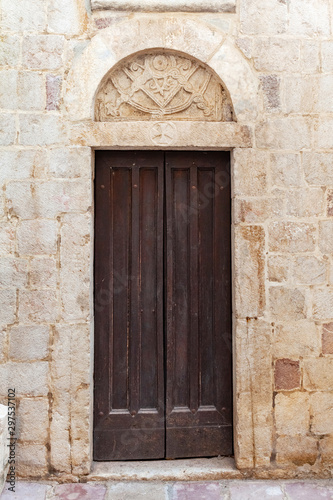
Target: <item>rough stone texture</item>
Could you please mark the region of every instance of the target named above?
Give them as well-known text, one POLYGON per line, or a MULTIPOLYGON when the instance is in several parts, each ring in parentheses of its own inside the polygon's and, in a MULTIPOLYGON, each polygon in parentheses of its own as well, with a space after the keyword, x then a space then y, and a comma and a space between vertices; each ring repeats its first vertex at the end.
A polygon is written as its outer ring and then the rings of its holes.
MULTIPOLYGON (((332 396, 333 250, 333 75, 332 10, 329 0, 239 0, 235 14, 233 1, 168 2, 167 9, 210 9, 213 13, 151 13, 146 9, 159 9, 155 0, 138 3, 130 12, 91 12, 85 0, 16 0, 2 2, 0 61, 1 79, 0 102, 0 390, 4 398, 10 381, 17 385, 20 413, 20 474, 30 477, 59 473, 59 479, 85 477, 91 468, 93 305, 93 205, 92 200, 93 148, 128 149, 231 149, 231 178, 233 215, 234 367, 235 456, 237 467, 276 477, 311 474, 328 475, 333 453, 332 396), (232 102, 235 122, 192 121, 191 114, 169 120, 96 122, 94 118, 95 98, 104 78, 117 63, 135 53, 149 53, 153 47, 194 59, 220 79, 232 102)), ((193 493, 189 484, 179 489, 179 495, 205 497, 205 488, 201 483, 193 493)), ((264 486, 253 483, 248 494, 256 498, 263 496, 264 486)), ((78 484, 79 494, 95 485, 78 484)), ((113 9, 126 6, 120 0, 111 3, 113 9)), ((237 484, 231 498, 241 491, 242 484, 237 484)), ((270 496, 280 497, 279 487, 270 496)))
POLYGON ((290 390, 295 389, 300 387, 300 380, 301 376, 299 364, 299 361, 295 361, 288 359, 278 359, 275 364, 275 386, 276 390, 290 390))

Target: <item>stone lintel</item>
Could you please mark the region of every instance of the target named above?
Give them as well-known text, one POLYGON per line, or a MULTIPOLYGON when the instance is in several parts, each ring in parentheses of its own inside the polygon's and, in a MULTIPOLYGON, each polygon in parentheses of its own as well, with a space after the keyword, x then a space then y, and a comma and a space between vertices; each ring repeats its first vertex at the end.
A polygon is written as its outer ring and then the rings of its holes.
POLYGON ((182 0, 141 0, 141 2, 137 2, 136 0, 91 0, 91 4, 92 10, 132 11, 151 12, 175 12, 179 11, 184 12, 219 12, 236 13, 236 4, 235 0, 190 0, 186 1, 182 0))
POLYGON ((120 122, 79 122, 71 126, 71 140, 73 144, 98 148, 124 148, 135 149, 139 148, 156 149, 186 149, 190 150, 201 149, 215 149, 252 148, 252 132, 250 127, 233 122, 185 122, 170 121, 166 122, 128 121, 120 122))

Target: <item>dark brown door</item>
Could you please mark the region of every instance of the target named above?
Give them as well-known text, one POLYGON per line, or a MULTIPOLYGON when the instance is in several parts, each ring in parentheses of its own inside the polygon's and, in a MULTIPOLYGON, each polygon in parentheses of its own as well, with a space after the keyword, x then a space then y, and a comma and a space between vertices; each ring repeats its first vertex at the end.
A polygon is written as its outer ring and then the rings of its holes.
POLYGON ((229 153, 223 152, 97 151, 95 191, 95 394, 94 417, 94 460, 127 460, 228 455, 232 453, 231 301, 230 264, 230 204, 229 153))

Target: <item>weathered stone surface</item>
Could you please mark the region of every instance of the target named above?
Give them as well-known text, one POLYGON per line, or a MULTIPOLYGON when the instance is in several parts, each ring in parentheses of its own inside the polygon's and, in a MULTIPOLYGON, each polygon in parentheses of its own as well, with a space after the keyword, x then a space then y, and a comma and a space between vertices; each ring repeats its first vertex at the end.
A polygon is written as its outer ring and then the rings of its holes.
POLYGON ((43 444, 47 440, 49 423, 48 410, 49 404, 47 399, 24 399, 26 398, 20 400, 18 407, 18 434, 20 441, 24 443, 29 442, 39 443, 43 444))
MULTIPOLYGON (((45 500, 47 492, 51 490, 52 486, 40 483, 25 482, 20 480, 16 482, 15 489, 15 494, 16 498, 22 498, 38 500, 45 500)), ((2 494, 1 500, 13 500, 13 492, 7 489, 10 485, 8 484, 2 494)))
POLYGON ((272 316, 275 320, 292 320, 290 321, 302 319, 306 317, 306 311, 305 296, 302 290, 295 288, 288 288, 280 286, 273 287, 270 287, 269 292, 270 308, 272 316))
POLYGON ((324 192, 321 188, 303 189, 289 189, 286 199, 287 203, 287 208, 286 212, 288 216, 303 217, 309 217, 313 216, 324 215, 324 192))
POLYGON ((106 487, 103 485, 73 483, 75 484, 67 484, 57 485, 55 488, 55 495, 58 500, 66 500, 79 499, 86 500, 90 499, 99 500, 104 500, 106 497, 106 487))
POLYGON ((233 153, 234 187, 234 195, 254 196, 263 195, 266 189, 267 185, 268 156, 265 152, 248 149, 235 149, 233 153))
POLYGON ((0 255, 5 255, 13 253, 15 248, 15 244, 16 230, 15 225, 11 224, 7 222, 0 222, 0 255))
POLYGON ((5 70, 0 72, 1 85, 0 90, 0 108, 12 110, 17 108, 17 78, 18 72, 15 70, 5 70))
POLYGON ((323 357, 321 358, 309 358, 304 360, 303 379, 304 387, 306 390, 313 391, 319 390, 320 391, 331 391, 333 383, 333 358, 327 358, 323 357))
POLYGON ((273 0, 266 0, 258 4, 250 0, 241 0, 240 5, 240 11, 241 31, 248 35, 278 35, 286 32, 287 24, 287 4, 280 2, 278 3, 273 0), (274 16, 270 15, 274 9, 274 16))
POLYGON ((255 42, 254 47, 254 64, 256 69, 260 71, 277 72, 283 71, 294 72, 298 71, 300 66, 300 42, 297 40, 288 40, 280 38, 274 38, 262 39, 258 38, 255 42))
POLYGON ((30 270, 29 274, 30 280, 30 286, 34 288, 52 288, 56 287, 57 283, 57 267, 56 260, 52 258, 33 258, 30 263, 30 270))
POLYGON ((297 481, 289 484, 285 484, 284 489, 288 496, 292 500, 312 500, 314 499, 329 500, 332 495, 332 489, 330 484, 326 487, 325 483, 315 482, 312 484, 305 481, 297 481))
POLYGON ((290 356, 293 358, 297 358, 301 356, 318 355, 320 354, 320 338, 318 329, 314 321, 305 320, 301 320, 296 322, 288 322, 275 325, 273 352, 276 358, 286 358, 290 356))
POLYGON ((328 189, 327 192, 327 215, 328 217, 332 217, 333 215, 333 191, 332 189, 328 189))
POLYGON ((276 457, 276 461, 278 465, 291 465, 302 466, 306 464, 313 465, 316 461, 318 455, 317 446, 317 441, 314 437, 298 436, 282 436, 277 438, 276 449, 277 452, 276 457))
POLYGON ((330 35, 329 12, 329 0, 318 0, 315 4, 309 0, 298 0, 297 2, 293 2, 290 6, 289 32, 295 35, 307 36, 330 35))
POLYGON ((333 172, 331 167, 333 160, 333 153, 317 153, 303 152, 303 166, 305 174, 305 179, 309 184, 318 185, 322 185, 324 186, 333 184, 333 172))
POLYGON ((301 372, 300 371, 299 361, 295 361, 290 359, 285 358, 276 360, 275 367, 275 386, 276 390, 292 390, 300 387, 301 372))
POLYGON ((284 496, 280 484, 272 484, 268 485, 260 481, 250 481, 252 482, 246 481, 238 482, 236 481, 231 484, 229 488, 230 492, 230 500, 255 500, 259 498, 262 499, 267 498, 267 499, 271 498, 275 500, 283 500, 284 496))
POLYGON ((27 267, 28 263, 26 260, 14 258, 0 258, 0 288, 21 288, 27 285, 27 273, 28 269, 27 267))
POLYGON ((284 84, 285 102, 284 111, 287 113, 295 113, 299 112, 308 113, 316 113, 319 109, 319 102, 320 98, 319 93, 320 80, 317 76, 297 77, 293 76, 284 79, 284 84))
POLYGON ((278 198, 253 198, 249 200, 239 199, 235 199, 234 208, 234 220, 236 224, 241 223, 261 223, 271 218, 280 218, 283 214, 283 200, 278 198))
MULTIPOLYGON (((332 148, 333 119, 325 116, 321 115, 318 121, 315 125, 314 135, 317 148, 330 149, 332 148)), ((312 173, 315 174, 315 172, 312 173)), ((325 153, 328 154, 330 153, 325 153)))
POLYGON ((61 88, 62 80, 61 76, 57 75, 50 75, 52 74, 46 76, 46 108, 48 111, 55 110, 59 110, 60 104, 61 88))
POLYGON ((17 472, 22 476, 30 477, 28 476, 38 477, 46 475, 48 471, 47 456, 47 451, 45 445, 37 444, 23 444, 23 443, 19 446, 17 446, 18 451, 17 454, 17 472))
POLYGON ((11 151, 9 150, 2 151, 0 158, 0 184, 12 180, 27 179, 39 170, 45 162, 45 154, 38 150, 22 150, 11 151))
POLYGON ((58 316, 56 291, 52 290, 31 290, 24 291, 22 290, 20 294, 19 313, 19 320, 23 323, 34 323, 55 322, 58 316))
POLYGON ((0 290, 0 301, 1 305, 0 314, 0 324, 9 324, 15 322, 16 312, 16 291, 11 289, 9 290, 0 290))
POLYGON ((20 56, 20 37, 17 35, 7 35, 3 34, 0 47, 0 66, 6 66, 6 65, 15 67, 18 64, 20 56))
POLYGON ((331 392, 328 393, 324 392, 319 392, 310 395, 310 408, 312 417, 311 422, 311 432, 314 434, 325 435, 333 433, 333 393, 331 392))
POLYGON ((37 72, 26 71, 18 72, 18 83, 17 87, 18 97, 18 108, 22 110, 42 110, 45 106, 44 78, 42 74, 37 72))
POLYGON ((260 77, 262 89, 264 96, 265 109, 269 112, 279 111, 281 105, 280 92, 280 78, 275 75, 265 75, 260 77))
MULTIPOLYGON (((71 454, 71 458, 73 469, 73 473, 78 474, 88 474, 91 470, 91 443, 90 439, 91 433, 91 421, 89 417, 91 410, 92 401, 91 396, 91 390, 87 383, 86 388, 76 390, 72 398, 71 415, 71 435, 72 439, 71 454)), ((82 353, 78 353, 79 357, 82 353)))
POLYGON ((330 41, 322 41, 321 45, 322 65, 322 69, 324 73, 333 71, 333 41, 329 40, 330 41))
POLYGON ((18 250, 21 255, 48 254, 55 254, 57 250, 57 225, 56 221, 37 219, 39 220, 33 220, 21 221, 17 230, 18 246, 18 250))
POLYGON ((298 434, 305 435, 309 432, 310 424, 309 395, 304 392, 295 392, 288 394, 278 393, 275 399, 275 412, 276 430, 279 435, 289 435, 294 436, 298 434))
MULTIPOLYGON (((39 217, 43 217, 54 218, 63 213, 70 212, 86 212, 91 205, 91 183, 90 178, 84 181, 76 179, 68 181, 58 181, 56 180, 36 183, 24 182, 8 184, 6 194, 12 213, 24 219, 31 219, 39 217)), ((47 221, 46 223, 55 224, 55 221, 47 221)), ((37 225, 38 221, 35 222, 31 221, 29 223, 37 225)))
POLYGON ((322 327, 322 353, 325 354, 333 354, 333 322, 325 324, 322 327))
POLYGON ((289 258, 283 255, 272 255, 268 257, 267 267, 268 273, 268 277, 269 281, 274 282, 283 282, 288 280, 289 275, 289 271, 291 267, 291 263, 289 258))
POLYGON ((322 252, 325 253, 331 254, 333 251, 333 220, 327 220, 325 221, 320 221, 319 224, 319 247, 322 252))
POLYGON ((269 224, 269 247, 271 251, 281 252, 283 251, 292 253, 314 251, 316 238, 316 228, 314 224, 305 223, 299 222, 288 221, 286 222, 273 222, 269 224))
POLYGON ((319 446, 321 457, 322 463, 325 465, 332 465, 333 463, 333 455, 332 451, 333 447, 333 435, 331 435, 325 437, 319 441, 319 446))
POLYGON ((9 343, 9 355, 11 359, 20 361, 41 360, 48 356, 49 337, 50 335, 48 326, 19 326, 10 328, 9 343))
POLYGON ((305 118, 293 118, 288 117, 284 118, 269 119, 270 120, 257 125, 255 133, 258 147, 266 149, 282 149, 301 150, 308 147, 311 140, 311 122, 305 118))
POLYGON ((320 47, 320 41, 306 39, 302 41, 302 50, 301 70, 306 73, 319 73, 321 68, 320 47))
POLYGON ((328 266, 327 262, 319 259, 313 256, 301 256, 296 258, 293 268, 293 279, 296 284, 306 284, 310 285, 317 284, 321 284, 325 282, 327 278, 328 266))
POLYGON ((46 396, 48 393, 48 362, 44 361, 39 361, 34 363, 22 362, 10 362, 5 365, 3 364, 0 365, 0 390, 1 394, 7 394, 9 387, 15 387, 16 391, 22 396, 46 396))
POLYGON ((33 2, 30 0, 15 0, 8 2, 4 2, 2 6, 2 17, 0 25, 3 30, 20 31, 43 31, 46 26, 46 18, 43 0, 34 0, 33 2))
POLYGON ((264 309, 265 305, 264 272, 265 260, 264 254, 265 242, 265 230, 260 226, 246 226, 238 228, 235 232, 235 295, 236 306, 239 317, 256 317, 261 315, 264 309))
POLYGON ((54 33, 62 33, 68 35, 75 35, 80 34, 85 26, 83 25, 86 21, 86 10, 84 5, 80 2, 74 1, 68 2, 68 0, 52 0, 48 5, 47 9, 48 25, 48 31, 54 33))
POLYGON ((63 63, 62 58, 64 47, 64 37, 57 35, 32 35, 24 38, 23 43, 23 66, 24 66, 30 69, 59 69, 63 63))
POLYGON ((58 116, 52 115, 22 115, 20 118, 20 144, 28 146, 42 146, 61 143, 65 141, 65 126, 63 121, 58 116))
POLYGON ((8 146, 14 144, 16 137, 16 124, 14 115, 10 114, 0 114, 0 146, 8 146))
MULTIPOLYGON (((158 498, 162 500, 167 499, 167 485, 162 483, 151 483, 147 485, 143 483, 134 482, 132 483, 117 483, 110 486, 109 493, 110 497, 115 500, 120 500, 123 498, 130 500, 154 500, 158 498)), ((189 484, 184 483, 184 484, 179 485, 179 488, 175 487, 173 491, 173 498, 179 500, 190 498, 193 493, 189 484)), ((211 499, 219 498, 216 494, 216 488, 212 487, 210 488, 205 485, 199 485, 199 489, 196 493, 200 495, 202 493, 207 495, 208 492, 213 495, 211 499)), ((203 499, 208 498, 207 496, 202 496, 203 499)), ((220 491, 220 486, 217 490, 220 491)))
POLYGON ((70 147, 66 148, 55 148, 51 150, 49 156, 50 160, 49 168, 49 172, 53 177, 60 178, 65 178, 86 177, 90 178, 91 172, 92 158, 91 149, 87 147, 70 147))
POLYGON ((315 319, 324 320, 329 320, 332 318, 333 302, 333 287, 326 287, 324 288, 319 288, 314 290, 313 299, 313 315, 315 319))

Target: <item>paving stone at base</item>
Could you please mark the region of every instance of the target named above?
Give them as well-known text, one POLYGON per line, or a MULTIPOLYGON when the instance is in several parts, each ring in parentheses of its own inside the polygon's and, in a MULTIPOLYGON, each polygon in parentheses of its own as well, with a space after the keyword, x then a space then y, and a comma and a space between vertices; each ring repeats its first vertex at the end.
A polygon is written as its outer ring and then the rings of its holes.
POLYGON ((162 483, 132 482, 124 482, 120 483, 110 483, 108 494, 108 500, 168 500, 168 488, 166 483, 162 483))
POLYGON ((287 495, 288 500, 333 500, 333 481, 330 485, 323 483, 295 482, 295 483, 284 484, 284 489, 287 495))
POLYGON ((0 500, 45 500, 46 494, 51 488, 51 486, 43 484, 37 483, 25 482, 21 482, 18 480, 15 486, 15 492, 8 490, 9 483, 6 483, 3 491, 0 496, 0 500))
POLYGON ((181 483, 175 484, 172 491, 173 495, 171 496, 172 500, 225 500, 227 497, 227 487, 218 482, 201 483, 199 482, 193 482, 191 483, 181 483))
MULTIPOLYGON (((273 481, 267 482, 257 482, 245 481, 232 483, 229 485, 230 495, 230 500, 285 500, 280 484, 273 481)), ((313 497, 311 500, 315 500, 313 497)))
POLYGON ((54 493, 51 500, 102 500, 106 499, 106 487, 102 485, 96 485, 76 483, 74 484, 64 484, 56 486, 54 493))

